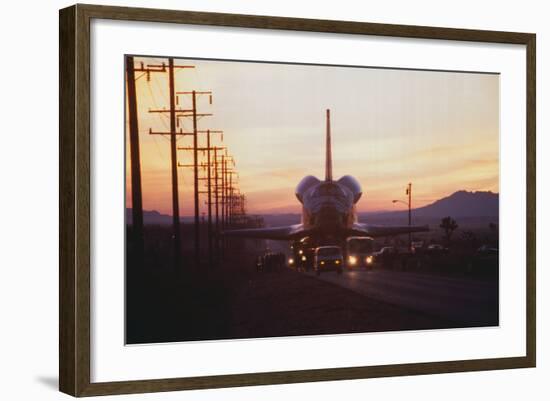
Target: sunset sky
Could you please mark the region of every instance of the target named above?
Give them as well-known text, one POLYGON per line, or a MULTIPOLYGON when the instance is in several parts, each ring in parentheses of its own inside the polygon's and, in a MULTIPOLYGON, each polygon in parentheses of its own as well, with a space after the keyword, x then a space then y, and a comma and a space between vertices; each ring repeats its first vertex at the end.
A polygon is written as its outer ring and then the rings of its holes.
MULTIPOLYGON (((194 65, 194 69, 176 70, 176 91, 213 91, 213 102, 210 106, 207 96, 198 97, 197 112, 215 114, 199 120, 199 129, 224 129, 224 144, 235 158, 241 192, 246 194, 248 213, 275 213, 300 212, 301 208, 293 192, 302 177, 309 174, 324 178, 325 109, 331 109, 334 178, 347 174, 355 176, 363 186, 363 196, 358 205, 358 211, 398 210, 407 206, 391 203, 392 199, 404 199, 407 182, 413 182, 413 207, 420 207, 461 189, 499 192, 499 75, 487 74, 340 67, 178 59, 175 65, 194 65)), ((169 131, 169 115, 149 114, 148 110, 169 106, 167 73, 151 73, 151 81, 137 72, 137 88, 142 172, 143 208, 171 215, 170 147, 169 138, 148 134, 149 128, 158 131, 169 131)), ((193 206, 192 170, 179 168, 181 216, 191 215, 193 206)), ((131 190, 128 129, 126 129, 127 150, 126 205, 131 208, 131 190)), ((180 163, 192 163, 191 152, 178 152, 180 163)), ((168 62, 161 58, 136 58, 135 62, 156 63, 168 62)), ((191 108, 190 96, 180 96, 178 107, 191 108)), ((183 119, 185 131, 192 131, 192 119, 183 119)), ((191 144, 191 136, 178 140, 178 146, 191 144)), ((206 136, 199 135, 200 145, 205 146, 206 136)), ((220 144, 220 137, 214 137, 214 144, 220 144)))

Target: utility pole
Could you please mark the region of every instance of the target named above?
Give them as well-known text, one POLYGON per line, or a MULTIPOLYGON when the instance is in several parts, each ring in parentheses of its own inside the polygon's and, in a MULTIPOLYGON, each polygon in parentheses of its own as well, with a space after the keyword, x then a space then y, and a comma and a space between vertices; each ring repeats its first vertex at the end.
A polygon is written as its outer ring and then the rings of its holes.
MULTIPOLYGON (((213 166, 211 154, 212 151, 216 155, 218 150, 226 149, 225 147, 211 146, 211 134, 216 133, 222 133, 222 131, 207 130, 205 131, 198 131, 198 133, 203 133, 207 134, 207 147, 178 147, 178 150, 197 150, 197 152, 206 153, 207 157, 207 163, 202 163, 197 167, 206 170, 206 177, 198 177, 197 181, 206 181, 207 191, 197 191, 199 195, 204 193, 207 194, 208 221, 208 254, 209 266, 212 266, 213 245, 212 247, 213 233, 212 193, 212 166, 213 166)), ((178 167, 195 168, 194 162, 193 164, 178 164, 178 167)), ((215 184, 214 193, 217 202, 217 187, 215 184)), ((215 177, 218 172, 214 172, 215 177)), ((216 214, 217 212, 217 204, 216 205, 216 214)))
POLYGON ((233 177, 235 174, 238 178, 238 173, 233 170, 228 170, 227 173, 229 176, 229 184, 228 188, 229 196, 228 208, 229 222, 230 227, 234 226, 235 220, 235 212, 236 204, 235 200, 237 195, 235 193, 235 186, 236 182, 233 181, 233 177))
MULTIPOLYGON (((227 189, 228 185, 227 164, 228 158, 227 154, 222 156, 222 218, 222 229, 225 230, 228 226, 228 219, 227 206, 228 196, 227 189)), ((223 257, 225 258, 225 253, 227 244, 227 240, 225 236, 223 236, 221 245, 223 257)))
POLYGON ((209 113, 198 114, 197 111, 196 98, 198 94, 208 94, 210 104, 212 104, 212 91, 194 91, 189 91, 177 92, 178 95, 191 95, 192 99, 192 104, 191 115, 184 115, 181 117, 192 117, 193 125, 193 161, 194 183, 194 243, 195 265, 197 268, 200 264, 200 241, 199 198, 198 149, 198 117, 213 115, 209 113))
MULTIPOLYGON (((226 182, 227 184, 225 189, 226 191, 226 197, 225 195, 226 203, 225 205, 226 209, 226 213, 227 227, 233 228, 234 224, 234 196, 233 175, 238 173, 232 169, 226 167, 225 171, 226 177, 226 182)), ((228 242, 226 239, 224 245, 226 249, 228 246, 228 242)), ((226 163, 233 159, 226 158, 226 163)))
MULTIPOLYGON (((213 170, 214 177, 210 177, 214 182, 214 204, 215 208, 214 215, 215 246, 216 252, 216 263, 218 263, 220 258, 221 224, 223 224, 223 194, 222 190, 223 186, 223 155, 218 155, 218 151, 223 151, 228 152, 226 147, 213 146, 211 149, 213 153, 213 159, 211 163, 213 170)), ((222 142, 223 140, 223 133, 222 135, 222 142)), ((212 133, 215 131, 209 131, 212 133)))
POLYGON ((246 214, 245 209, 245 195, 240 193, 240 192, 237 188, 237 192, 234 196, 235 201, 234 206, 235 209, 233 214, 234 218, 234 223, 238 225, 244 223, 245 221, 244 219, 246 214))
MULTIPOLYGON (((218 156, 217 154, 218 148, 214 148, 214 176, 215 208, 215 220, 216 242, 216 247, 217 263, 219 258, 219 237, 220 233, 219 216, 219 183, 218 160, 218 156)), ((225 149, 224 147, 219 149, 225 149)))
MULTIPOLYGON (((226 226, 226 210, 225 206, 226 202, 226 195, 227 177, 226 170, 227 166, 226 157, 227 151, 226 154, 222 155, 221 159, 221 178, 222 182, 221 191, 221 207, 222 211, 221 216, 221 222, 222 230, 225 230, 226 226)), ((223 241, 225 244, 225 239, 223 241)), ((224 248, 224 246, 221 247, 224 248)))
POLYGON ((200 261, 200 247, 199 216, 198 171, 198 158, 197 149, 198 145, 197 124, 196 92, 192 90, 192 99, 193 121, 193 152, 194 174, 194 212, 195 218, 194 233, 195 239, 194 243, 195 249, 195 265, 199 267, 200 261))
POLYGON ((208 231, 207 235, 208 243, 208 266, 211 267, 212 265, 212 208, 211 185, 211 150, 210 145, 210 130, 207 130, 207 197, 208 227, 208 231))
MULTIPOLYGON (((412 183, 409 182, 407 188, 406 193, 408 196, 408 224, 410 230, 411 225, 411 210, 412 190, 412 183)), ((412 248, 412 241, 411 232, 409 231, 408 235, 409 247, 409 252, 411 252, 412 248)))
POLYGON ((169 74, 170 112, 170 143, 171 165, 172 196, 173 222, 174 247, 175 265, 179 267, 181 260, 180 220, 179 215, 179 192, 178 185, 177 164, 176 141, 176 123, 175 100, 174 64, 173 58, 169 58, 169 74))
MULTIPOLYGON (((177 132, 177 118, 180 113, 190 112, 189 111, 176 109, 175 82, 174 71, 177 67, 178 69, 189 68, 194 68, 194 66, 181 66, 183 65, 174 66, 174 58, 168 58, 169 90, 169 110, 149 110, 150 113, 163 113, 168 112, 170 121, 170 132, 153 132, 150 130, 149 134, 170 135, 171 171, 172 195, 172 215, 173 235, 174 257, 174 266, 175 270, 179 270, 181 263, 181 249, 179 205, 179 192, 178 185, 176 145, 177 135, 183 135, 177 132)), ((157 65, 149 65, 146 70, 143 65, 141 70, 146 71, 148 79, 151 72, 166 72, 166 67, 164 63, 161 66, 157 65)))
POLYGON ((224 183, 223 188, 224 192, 224 196, 225 222, 225 228, 231 224, 230 205, 230 201, 232 182, 232 175, 237 173, 233 169, 228 167, 228 165, 230 162, 234 168, 235 166, 235 162, 234 157, 225 153, 223 160, 224 166, 223 164, 224 183))
MULTIPOLYGON (((211 180, 212 166, 212 162, 211 151, 214 151, 214 157, 216 156, 217 150, 222 148, 215 147, 211 147, 211 133, 221 133, 223 142, 223 131, 216 131, 206 130, 207 140, 207 144, 206 148, 207 156, 207 189, 208 223, 208 252, 209 266, 212 266, 212 244, 213 236, 212 213, 212 184, 211 180)), ((217 218, 217 192, 216 194, 216 220, 217 218)), ((217 188, 217 182, 216 185, 217 188)))
POLYGON ((233 184, 232 180, 233 174, 229 174, 229 200, 228 204, 229 224, 231 228, 233 225, 233 184))
MULTIPOLYGON (((217 200, 217 204, 219 204, 220 213, 218 226, 217 228, 218 234, 229 226, 229 177, 234 171, 228 167, 229 162, 235 165, 233 157, 228 155, 226 147, 223 155, 218 156, 216 150, 215 159, 215 174, 219 176, 215 181, 217 187, 216 194, 222 198, 217 200), (221 185, 218 183, 221 179, 221 185)), ((218 236, 218 246, 220 250, 219 254, 223 254, 226 247, 226 238, 218 236)))
POLYGON ((227 153, 227 149, 223 148, 225 150, 224 154, 220 155, 217 154, 217 150, 223 149, 219 148, 214 150, 214 166, 215 176, 214 180, 216 188, 215 193, 220 199, 216 198, 216 205, 219 205, 219 218, 217 210, 216 215, 216 230, 218 234, 217 240, 218 254, 223 256, 227 243, 226 238, 218 235, 219 233, 226 230, 230 225, 230 181, 230 176, 237 173, 227 165, 230 163, 235 166, 234 158, 227 153))
POLYGON ((132 196, 132 240, 135 252, 136 259, 135 263, 142 267, 144 252, 143 221, 142 192, 141 183, 141 165, 140 160, 139 137, 136 88, 135 81, 134 58, 127 55, 126 60, 127 86, 128 96, 128 114, 129 126, 130 148, 131 176, 132 196))

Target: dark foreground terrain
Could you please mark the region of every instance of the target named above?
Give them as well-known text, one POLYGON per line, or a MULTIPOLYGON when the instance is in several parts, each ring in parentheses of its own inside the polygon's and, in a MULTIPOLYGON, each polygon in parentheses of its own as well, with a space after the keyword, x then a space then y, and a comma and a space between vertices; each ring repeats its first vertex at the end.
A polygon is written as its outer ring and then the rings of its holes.
POLYGON ((180 274, 150 271, 128 275, 127 298, 127 344, 162 342, 309 335, 464 327, 464 325, 435 315, 374 299, 341 285, 287 269, 271 272, 258 273, 251 270, 239 270, 227 265, 208 272, 180 274))

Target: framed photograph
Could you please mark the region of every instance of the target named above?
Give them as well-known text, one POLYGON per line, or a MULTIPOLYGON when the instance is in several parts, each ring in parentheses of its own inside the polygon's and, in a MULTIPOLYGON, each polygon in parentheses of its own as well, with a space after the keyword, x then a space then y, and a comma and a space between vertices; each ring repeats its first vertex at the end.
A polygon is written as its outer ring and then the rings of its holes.
POLYGON ((60 11, 60 391, 75 396, 84 396, 534 367, 536 362, 535 267, 535 34, 86 5, 75 5, 60 11))

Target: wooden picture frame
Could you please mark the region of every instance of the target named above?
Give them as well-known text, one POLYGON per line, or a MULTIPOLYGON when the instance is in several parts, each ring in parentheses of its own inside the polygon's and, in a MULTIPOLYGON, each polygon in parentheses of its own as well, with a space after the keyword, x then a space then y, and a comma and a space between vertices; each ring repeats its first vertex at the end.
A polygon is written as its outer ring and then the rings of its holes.
POLYGON ((536 362, 535 267, 536 234, 535 229, 535 121, 536 117, 535 100, 535 34, 352 22, 213 13, 85 5, 76 5, 61 10, 59 19, 60 33, 60 104, 60 194, 59 213, 60 217, 59 368, 59 391, 75 396, 86 396, 242 386, 367 378, 532 367, 536 362), (526 356, 485 359, 390 365, 256 373, 215 376, 168 378, 163 379, 92 383, 90 379, 91 344, 90 323, 90 80, 90 21, 95 18, 103 19, 217 26, 367 35, 526 45, 526 86, 527 177, 526 308, 526 356))

